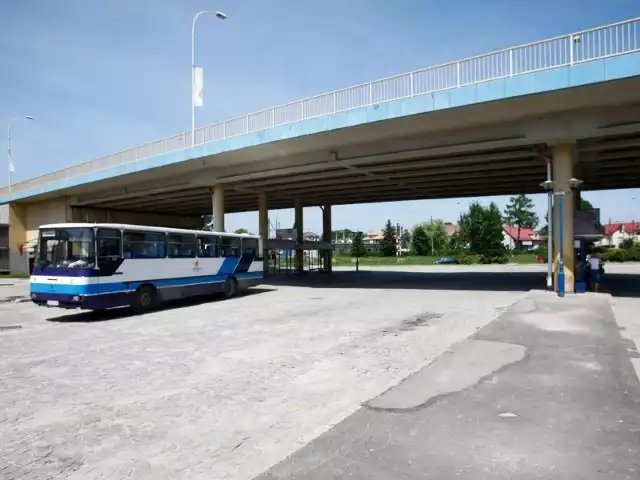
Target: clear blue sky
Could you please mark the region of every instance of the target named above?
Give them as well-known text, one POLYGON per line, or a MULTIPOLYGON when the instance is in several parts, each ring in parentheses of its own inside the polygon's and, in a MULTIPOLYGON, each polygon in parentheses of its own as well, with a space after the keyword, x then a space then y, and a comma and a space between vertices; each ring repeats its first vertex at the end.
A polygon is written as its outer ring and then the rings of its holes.
MULTIPOLYGON (((0 50, 3 59, 0 80, 0 126, 16 115, 35 115, 35 122, 15 124, 13 148, 16 166, 15 180, 24 179, 190 129, 190 31, 193 14, 204 9, 222 10, 230 16, 226 22, 203 16, 198 31, 198 63, 205 68, 205 107, 198 109, 199 126, 334 89, 459 58, 622 20, 640 15, 638 0, 540 0, 533 2, 494 0, 490 2, 409 0, 394 3, 387 0, 120 0, 98 1, 76 0, 0 0, 0 50)), ((455 221, 470 201, 465 199, 334 207, 333 228, 380 229, 387 217, 408 227, 431 217, 455 221)), ((640 190, 587 193, 584 197, 602 209, 602 219, 640 219, 640 190)), ((251 214, 227 215, 227 228, 257 228, 257 215, 251 214)), ((320 230, 320 209, 305 209, 305 227, 320 230)), ((284 227, 292 223, 292 210, 279 212, 279 221, 284 227)), ((537 211, 544 217, 545 196, 535 196, 537 211)), ((7 184, 6 167, 0 170, 0 184, 7 184)), ((503 208, 507 198, 492 198, 503 208)))

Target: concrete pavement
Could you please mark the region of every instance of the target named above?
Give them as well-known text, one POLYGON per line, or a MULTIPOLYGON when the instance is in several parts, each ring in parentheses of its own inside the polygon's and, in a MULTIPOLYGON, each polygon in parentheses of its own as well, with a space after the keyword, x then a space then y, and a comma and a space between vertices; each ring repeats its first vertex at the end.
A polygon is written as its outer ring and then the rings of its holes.
POLYGON ((610 296, 589 294, 562 298, 539 291, 517 302, 500 317, 400 384, 367 403, 347 419, 257 479, 269 479, 425 479, 629 479, 640 479, 640 385, 629 357, 637 355, 634 343, 622 338, 612 310, 610 296))
POLYGON ((17 279, 0 276, 0 303, 11 303, 29 301, 29 279, 17 279))
POLYGON ((391 387, 485 325, 525 293, 519 292, 466 292, 462 303, 459 292, 412 290, 410 277, 403 288, 386 289, 383 284, 370 288, 324 288, 288 287, 252 289, 251 294, 228 300, 182 303, 147 315, 131 316, 127 310, 93 314, 38 307, 30 303, 0 303, 0 325, 12 328, 0 330, 0 480, 66 478, 70 480, 117 479, 245 480, 260 474, 357 410, 360 405, 391 387))

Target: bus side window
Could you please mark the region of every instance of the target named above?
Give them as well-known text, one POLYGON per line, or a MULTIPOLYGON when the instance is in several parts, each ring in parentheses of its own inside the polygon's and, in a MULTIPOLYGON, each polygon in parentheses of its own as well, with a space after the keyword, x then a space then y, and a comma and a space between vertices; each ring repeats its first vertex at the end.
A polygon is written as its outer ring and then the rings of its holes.
POLYGON ((198 257, 203 258, 214 258, 219 256, 218 248, 219 244, 219 238, 214 236, 198 236, 198 257))
POLYGON ((121 248, 122 244, 121 239, 121 234, 120 230, 112 229, 103 229, 101 228, 97 230, 96 238, 97 242, 97 252, 98 268, 103 269, 108 269, 113 265, 117 263, 121 257, 121 248))
POLYGON ((238 237, 229 237, 221 236, 221 256, 226 257, 237 257, 241 256, 241 239, 238 237))
POLYGON ((258 256, 258 240, 253 238, 242 238, 242 252, 243 256, 247 256, 256 257, 258 256))
POLYGON ((192 235, 168 233, 167 237, 168 249, 170 258, 196 258, 197 244, 196 237, 192 235))
POLYGON ((229 242, 230 238, 228 237, 221 237, 220 240, 220 257, 227 257, 231 256, 231 247, 229 242))
POLYGON ((166 246, 165 248, 166 237, 164 233, 150 232, 143 232, 125 231, 123 237, 123 258, 143 259, 166 258, 166 246))

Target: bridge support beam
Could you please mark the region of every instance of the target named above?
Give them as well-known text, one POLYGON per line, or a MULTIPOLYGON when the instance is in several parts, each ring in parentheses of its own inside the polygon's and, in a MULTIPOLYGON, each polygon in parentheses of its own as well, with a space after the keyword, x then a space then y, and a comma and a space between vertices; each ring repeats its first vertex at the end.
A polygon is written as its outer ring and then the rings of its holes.
POLYGON ((553 157, 554 211, 553 245, 554 249, 554 284, 557 292, 559 286, 558 279, 560 256, 560 236, 562 229, 562 239, 564 266, 565 292, 574 292, 574 277, 575 265, 574 242, 574 215, 575 209, 574 205, 575 195, 569 184, 569 180, 574 177, 574 158, 575 146, 570 143, 555 144, 552 149, 553 157), (558 205, 563 202, 562 213, 558 205))
POLYGON ((225 219, 224 196, 225 191, 224 189, 224 185, 218 184, 213 187, 212 196, 213 231, 224 232, 225 230, 225 219))
MULTIPOLYGON (((332 213, 331 208, 332 208, 330 203, 325 203, 323 206, 323 224, 322 241, 331 243, 332 239, 332 213)), ((332 273, 332 250, 323 250, 323 257, 324 271, 328 273, 332 273)))
POLYGON ((304 269, 304 252, 301 246, 304 241, 303 207, 302 199, 296 198, 294 203, 296 240, 295 257, 295 269, 296 273, 303 273, 304 269))
POLYGON ((269 272, 269 254, 268 247, 269 233, 268 198, 266 193, 262 192, 259 195, 259 234, 262 239, 262 251, 259 253, 262 255, 263 263, 263 274, 266 276, 269 272))
POLYGON ((27 239, 27 208, 22 205, 14 203, 9 203, 9 267, 12 274, 29 274, 29 255, 26 247, 27 239))

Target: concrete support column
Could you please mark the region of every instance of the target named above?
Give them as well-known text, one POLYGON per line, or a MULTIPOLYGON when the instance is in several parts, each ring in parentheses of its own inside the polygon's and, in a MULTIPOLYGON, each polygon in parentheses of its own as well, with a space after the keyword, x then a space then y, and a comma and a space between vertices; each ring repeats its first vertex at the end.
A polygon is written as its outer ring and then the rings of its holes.
POLYGON ((269 254, 268 250, 269 230, 268 203, 268 198, 266 193, 262 192, 259 195, 259 233, 262 239, 262 249, 261 253, 263 260, 263 271, 264 275, 268 275, 269 271, 269 254))
POLYGON ((26 246, 27 240, 27 208, 22 205, 14 203, 9 203, 9 267, 12 274, 29 274, 29 269, 28 252, 26 246))
POLYGON ((574 194, 570 188, 569 181, 573 176, 573 163, 574 144, 564 144, 553 145, 553 176, 555 200, 554 207, 553 247, 554 251, 554 284, 557 292, 558 286, 558 276, 560 256, 560 230, 563 230, 565 293, 574 292, 574 270, 575 266, 574 243, 574 194), (560 218, 559 203, 564 201, 562 218, 560 218), (564 192, 563 200, 558 196, 558 192, 564 192))
MULTIPOLYGON (((326 202, 323 206, 323 224, 322 241, 331 243, 332 239, 332 219, 331 204, 326 202)), ((324 267, 324 271, 330 273, 332 272, 332 250, 325 250, 323 253, 324 267)))
POLYGON ((295 215, 296 240, 295 259, 295 267, 296 273, 302 273, 304 270, 304 252, 302 248, 299 248, 304 241, 303 206, 301 199, 296 198, 294 203, 295 215))
POLYGON ((213 187, 212 198, 213 229, 214 231, 223 232, 225 231, 225 219, 224 196, 225 191, 224 189, 224 185, 218 184, 213 187))

